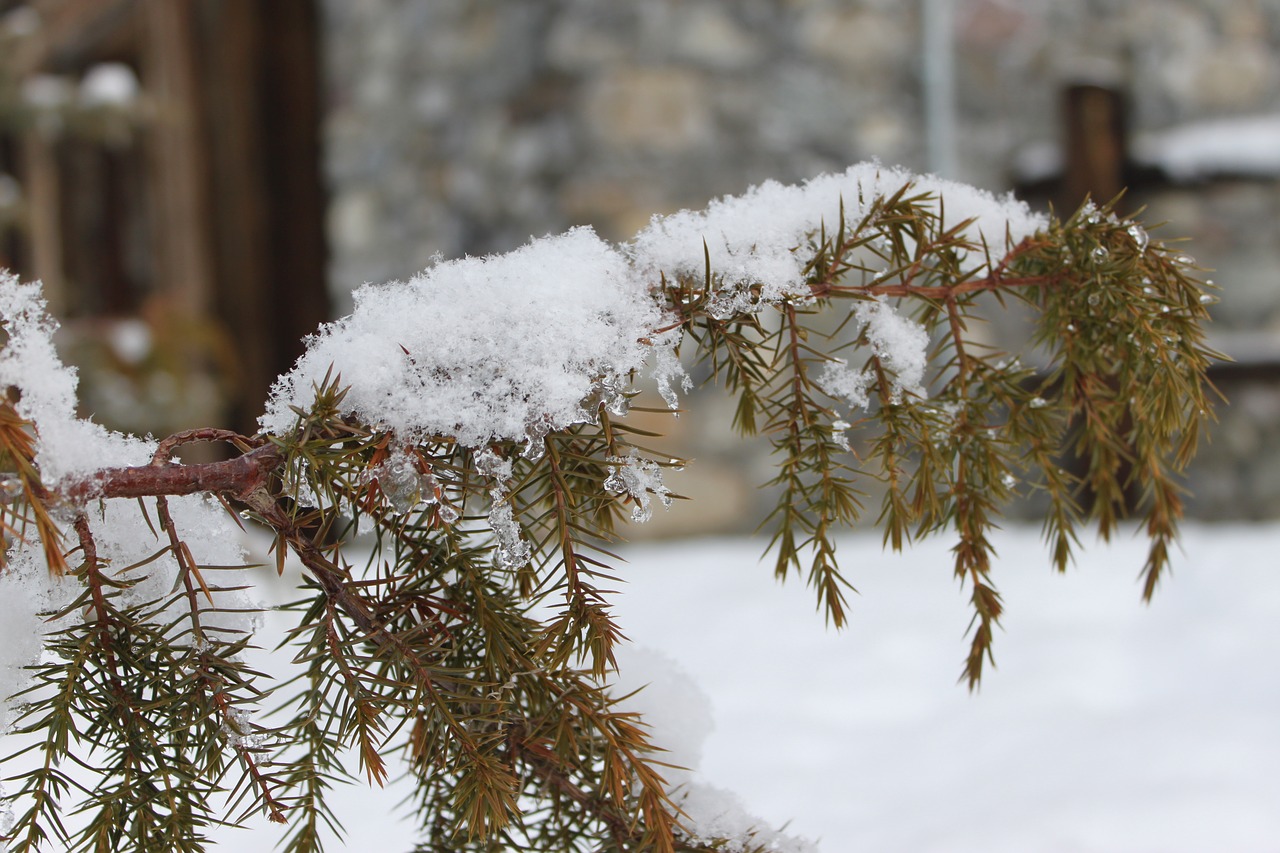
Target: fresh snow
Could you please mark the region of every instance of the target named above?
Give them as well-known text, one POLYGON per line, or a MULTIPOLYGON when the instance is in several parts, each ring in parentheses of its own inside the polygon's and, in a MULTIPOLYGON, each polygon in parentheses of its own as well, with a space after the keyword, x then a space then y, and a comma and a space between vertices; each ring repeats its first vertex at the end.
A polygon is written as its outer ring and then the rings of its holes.
POLYGON ((796 251, 825 226, 830 234, 839 224, 842 205, 846 224, 857 224, 869 211, 874 201, 911 184, 911 194, 932 195, 932 205, 941 208, 943 229, 971 220, 963 235, 976 244, 987 244, 995 255, 1002 255, 1007 237, 1013 244, 1047 225, 1049 220, 1010 196, 997 197, 982 189, 871 162, 854 165, 844 173, 819 176, 799 186, 767 181, 744 194, 715 200, 703 211, 686 211, 658 217, 629 246, 641 271, 654 278, 659 274, 702 276, 708 257, 712 271, 723 278, 725 298, 720 310, 729 313, 752 307, 738 285, 759 285, 765 302, 806 295, 802 277, 807 254, 796 251))
POLYGON ((293 407, 308 408, 316 387, 330 371, 350 388, 343 406, 373 427, 393 431, 406 441, 449 435, 465 446, 479 447, 499 438, 535 443, 548 433, 592 418, 588 400, 616 401, 626 389, 630 372, 641 369, 655 344, 650 335, 664 323, 657 304, 635 278, 625 257, 585 227, 558 236, 540 239, 506 255, 442 262, 409 281, 363 287, 354 294, 355 308, 351 316, 326 326, 308 340, 307 351, 294 368, 279 381, 261 423, 264 430, 283 435, 296 423, 293 407))
MULTIPOLYGON (((924 375, 927 364, 928 333, 923 325, 899 314, 885 299, 878 299, 854 302, 851 310, 866 335, 873 353, 879 357, 890 375, 891 386, 889 392, 893 399, 900 400, 904 392, 918 398, 926 396, 924 375)), ((842 400, 852 409, 863 409, 869 404, 867 390, 874 378, 866 370, 850 368, 844 359, 836 359, 823 365, 817 377, 818 386, 832 398, 842 400)))
MULTIPOLYGON (((910 185, 942 211, 944 228, 972 219, 965 236, 1001 255, 1006 239, 1016 242, 1048 223, 1022 203, 964 185, 866 162, 838 175, 824 175, 797 187, 766 182, 741 196, 718 199, 704 212, 684 211, 655 219, 627 246, 612 247, 586 227, 539 239, 505 255, 441 262, 409 281, 366 286, 356 291, 354 313, 309 337, 306 354, 276 385, 260 425, 268 432, 286 433, 313 401, 315 388, 331 374, 350 387, 343 410, 409 441, 444 435, 472 448, 502 439, 526 442, 531 453, 545 433, 589 420, 600 401, 623 410, 633 375, 648 365, 669 405, 677 405, 673 388, 687 381, 673 353, 676 333, 658 333, 668 322, 656 284, 663 276, 702 275, 707 252, 721 285, 712 310, 731 313, 806 294, 802 279, 807 239, 824 226, 835 228, 843 202, 846 220, 859 221, 875 199, 910 185), (745 285, 759 285, 759 296, 751 297, 745 285)), ((864 308, 877 352, 900 365, 899 382, 907 390, 919 386, 926 340, 887 305, 864 308)))

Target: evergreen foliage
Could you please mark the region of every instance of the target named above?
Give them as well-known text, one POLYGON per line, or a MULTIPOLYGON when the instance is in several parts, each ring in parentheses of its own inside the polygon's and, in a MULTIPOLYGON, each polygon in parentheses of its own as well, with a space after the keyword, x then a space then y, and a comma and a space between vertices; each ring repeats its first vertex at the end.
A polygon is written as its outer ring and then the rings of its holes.
MULTIPOLYGON (((342 374, 334 372, 312 389, 310 405, 294 407, 292 428, 251 436, 201 429, 161 441, 149 465, 107 468, 82 478, 43 479, 32 444, 42 425, 24 422, 16 394, 0 403, 0 469, 10 472, 0 516, 9 549, 40 547, 49 572, 73 577, 78 593, 50 619, 43 655, 29 670, 12 727, 40 760, 7 783, 15 820, 7 835, 9 850, 205 850, 204 829, 259 809, 282 825, 288 853, 319 851, 338 826, 330 802, 342 784, 386 781, 393 754, 411 768, 422 850, 751 850, 752 839, 705 837, 682 811, 679 792, 668 789, 661 745, 607 685, 623 630, 609 609, 622 571, 613 549, 621 520, 671 499, 659 475, 679 462, 625 418, 630 392, 607 387, 582 404, 589 417, 534 432, 526 441, 497 436, 476 447, 447 434, 405 437, 352 415, 342 374), (200 563, 168 505, 170 496, 213 494, 237 522, 242 514, 273 533, 277 572, 292 553, 305 569, 285 648, 297 674, 276 685, 241 660, 253 632, 225 619, 223 566, 200 563), (156 539, 151 557, 125 567, 100 557, 91 519, 130 499, 156 539), (185 442, 228 442, 238 455, 228 462, 177 466, 170 457, 185 442), (159 594, 137 595, 138 578, 159 560, 176 560, 175 584, 159 594), (354 748, 358 772, 343 763, 354 748)), ((1140 224, 1093 205, 1018 239, 987 243, 943 216, 944 199, 906 183, 844 211, 791 248, 802 263, 803 286, 783 292, 717 271, 707 250, 701 272, 661 269, 648 284, 667 321, 652 337, 679 335, 679 349, 737 397, 736 430, 768 437, 776 463, 776 506, 764 522, 778 577, 801 576, 833 626, 853 619, 836 553, 836 534, 864 518, 876 523, 893 550, 929 534, 954 536, 954 573, 971 591, 973 622, 960 678, 972 689, 982 678, 1003 606, 993 578, 990 534, 1010 501, 1040 497, 1052 566, 1067 569, 1081 529, 1093 524, 1105 538, 1131 510, 1141 518, 1150 544, 1143 594, 1150 597, 1167 566, 1181 511, 1180 475, 1193 456, 1213 395, 1203 328, 1212 297, 1181 250, 1150 238, 1140 224), (1013 301, 1033 309, 1037 326, 1024 354, 994 351, 975 333, 981 313, 1013 301), (884 486, 878 507, 860 489, 874 478, 884 486)))

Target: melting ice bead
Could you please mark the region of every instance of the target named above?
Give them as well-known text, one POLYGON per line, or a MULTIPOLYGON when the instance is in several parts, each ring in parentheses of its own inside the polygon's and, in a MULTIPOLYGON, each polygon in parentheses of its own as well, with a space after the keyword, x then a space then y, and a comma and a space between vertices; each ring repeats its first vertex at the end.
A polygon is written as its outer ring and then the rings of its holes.
POLYGON ((16 477, 11 476, 0 479, 0 499, 11 501, 21 497, 23 493, 23 486, 21 480, 16 477))
POLYGON ((391 457, 375 470, 374 474, 385 497, 397 512, 406 513, 423 504, 435 503, 437 483, 431 474, 421 472, 415 460, 405 454, 393 453, 391 457))
POLYGON ((1143 253, 1149 244, 1150 239, 1148 234, 1141 225, 1134 223, 1129 226, 1127 233, 1133 240, 1138 249, 1139 253, 1143 253))

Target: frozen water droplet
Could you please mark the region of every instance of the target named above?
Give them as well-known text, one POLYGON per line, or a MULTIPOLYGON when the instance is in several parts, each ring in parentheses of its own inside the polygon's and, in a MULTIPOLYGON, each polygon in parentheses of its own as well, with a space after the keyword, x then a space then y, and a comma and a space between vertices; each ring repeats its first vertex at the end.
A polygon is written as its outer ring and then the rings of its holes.
POLYGON ((852 425, 848 422, 843 420, 835 420, 832 424, 832 429, 838 431, 842 431, 850 429, 852 425))
POLYGON ((1199 298, 1199 303, 1207 305, 1219 303, 1218 297, 1210 294, 1202 294, 1199 298))
POLYGON ((1029 406, 1034 409, 1042 408, 1048 405, 1048 401, 1040 396, 1036 396, 1029 401, 1029 406))
POLYGON ((545 439, 551 430, 550 425, 544 421, 535 421, 526 427, 527 438, 525 447, 521 454, 524 458, 535 462, 540 460, 545 454, 545 439))
POLYGON ((618 393, 609 397, 606 401, 606 408, 609 413, 618 417, 624 417, 629 413, 630 405, 629 399, 623 394, 618 393))
POLYGON ((1101 299, 1100 295, 1096 292, 1090 294, 1087 298, 1087 303, 1091 306, 1096 306, 1100 303, 1101 299))
POLYGON ((1066 327, 1066 330, 1070 332, 1076 332, 1076 327, 1073 323, 1069 323, 1066 327))
POLYGON ((397 512, 406 513, 421 505, 435 503, 437 484, 432 474, 420 471, 417 462, 413 457, 397 451, 373 472, 385 498, 397 512))
POLYGON ((677 458, 671 458, 669 461, 670 470, 678 472, 685 470, 685 461, 677 458))
POLYGON ((1091 251, 1091 256, 1095 262, 1102 262, 1108 257, 1109 253, 1105 247, 1101 246, 1097 246, 1091 251))
POLYGON ((1151 295, 1155 292, 1153 287, 1149 286, 1143 286, 1142 292, 1146 295, 1151 295))
POLYGON ((441 503, 438 510, 438 515, 441 521, 447 525, 452 525, 457 522, 460 517, 460 513, 456 508, 449 504, 441 503))
POLYGON ((611 473, 604 481, 603 485, 605 490, 613 494, 620 494, 627 491, 627 485, 617 468, 610 468, 611 473))
POLYGON ((1011 474, 1007 473, 1002 476, 1001 481, 1004 487, 1011 490, 1016 487, 1018 480, 1011 474))
POLYGON ((12 501, 22 496, 24 490, 21 480, 16 477, 10 476, 0 480, 0 497, 7 501, 12 501))
POLYGON ((1133 240, 1138 249, 1139 253, 1143 253, 1149 244, 1150 237, 1141 225, 1134 223, 1129 226, 1127 233, 1133 240))
POLYGON ((1191 256, 1185 254, 1177 256, 1174 260, 1179 264, 1185 266, 1192 266, 1196 263, 1195 259, 1191 256))
POLYGON ((1167 305, 1162 305, 1160 309, 1161 313, 1168 313, 1170 309, 1171 308, 1167 305))

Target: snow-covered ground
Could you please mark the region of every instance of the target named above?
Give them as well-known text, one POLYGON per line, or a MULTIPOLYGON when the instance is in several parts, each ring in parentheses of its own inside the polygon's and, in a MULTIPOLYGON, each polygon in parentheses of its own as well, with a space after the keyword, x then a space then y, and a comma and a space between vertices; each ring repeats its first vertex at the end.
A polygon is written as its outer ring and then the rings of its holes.
MULTIPOLYGON (((1150 607, 1141 605, 1136 577, 1143 560, 1142 541, 1125 536, 1111 546, 1091 545, 1065 577, 1051 573, 1035 529, 1003 532, 994 576, 1009 608, 996 649, 998 667, 974 696, 958 685, 968 615, 964 593, 951 579, 946 540, 925 543, 902 555, 883 554, 875 535, 851 536, 841 544, 842 564, 861 593, 852 602, 852 628, 838 634, 826 629, 803 583, 776 584, 754 540, 706 540, 629 548, 617 613, 634 644, 672 658, 704 691, 716 726, 704 746, 700 780, 738 792, 751 812, 817 841, 823 853, 850 851, 997 851, 1247 852, 1280 850, 1280 582, 1275 555, 1280 549, 1280 526, 1191 526, 1184 538, 1185 551, 1150 607)), ((342 809, 354 850, 408 850, 413 832, 386 817, 399 796, 352 790, 342 809)), ((271 830, 233 832, 222 850, 269 851, 278 836, 271 830)), ((693 726, 701 699, 674 699, 677 719, 689 710, 693 726)))

